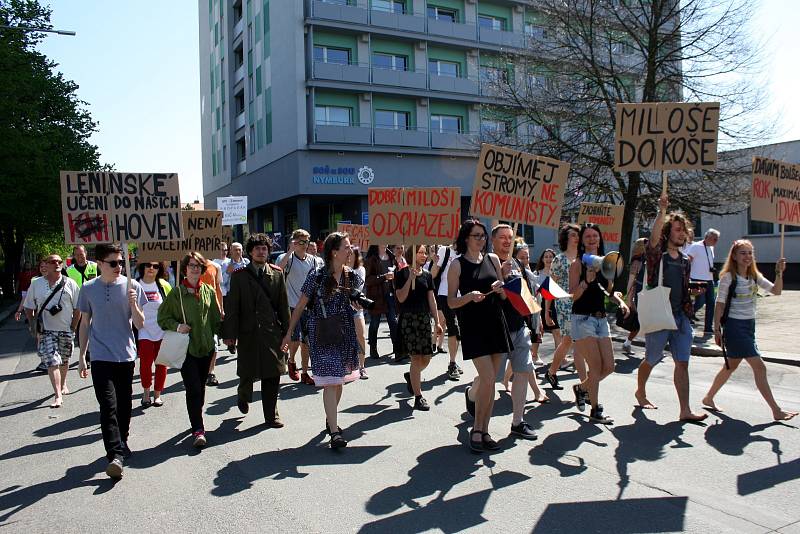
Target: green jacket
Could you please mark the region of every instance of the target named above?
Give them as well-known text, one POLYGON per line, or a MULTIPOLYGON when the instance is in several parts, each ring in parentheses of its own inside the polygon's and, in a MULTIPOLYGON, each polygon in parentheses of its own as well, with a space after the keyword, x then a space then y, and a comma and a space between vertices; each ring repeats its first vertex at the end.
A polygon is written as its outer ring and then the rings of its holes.
POLYGON ((96 278, 98 275, 98 271, 97 264, 92 261, 87 261, 87 265, 83 276, 74 265, 70 265, 66 270, 67 276, 76 282, 79 288, 82 287, 85 276, 86 281, 96 278))
POLYGON ((218 333, 221 321, 220 312, 216 300, 214 290, 205 284, 200 284, 199 300, 195 295, 188 293, 187 288, 182 284, 169 293, 159 309, 157 322, 164 331, 176 331, 179 324, 183 322, 181 307, 182 300, 187 324, 191 327, 188 354, 195 357, 206 357, 215 347, 214 335, 218 333))

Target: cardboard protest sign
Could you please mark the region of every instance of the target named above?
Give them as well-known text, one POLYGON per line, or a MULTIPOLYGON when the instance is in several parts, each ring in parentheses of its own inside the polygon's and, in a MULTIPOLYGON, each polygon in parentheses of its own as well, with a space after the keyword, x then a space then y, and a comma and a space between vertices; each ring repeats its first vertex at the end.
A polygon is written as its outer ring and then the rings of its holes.
POLYGON ((600 228, 604 242, 621 243, 622 222, 624 213, 624 205, 619 205, 600 203, 581 203, 577 221, 579 225, 588 222, 598 225, 600 228))
POLYGON ((218 256, 223 237, 222 212, 215 210, 191 210, 181 211, 183 234, 183 238, 176 241, 146 242, 138 244, 138 253, 137 258, 139 262, 158 261, 178 261, 191 251, 199 252, 207 259, 211 260, 218 256))
POLYGON ((704 169, 714 169, 717 163, 717 146, 720 106, 718 102, 701 103, 618 103, 616 110, 615 162, 614 168, 618 171, 634 171, 704 169))
POLYGON ((223 211, 223 225, 232 226, 232 225, 247 224, 247 196, 229 196, 227 197, 217 197, 217 209, 223 211))
POLYGON ((351 246, 358 247, 361 251, 366 252, 370 244, 370 236, 369 227, 365 225, 352 224, 348 223, 340 223, 337 224, 337 232, 346 232, 349 236, 351 246))
POLYGON ((369 227, 371 244, 448 244, 454 241, 461 223, 461 195, 459 187, 435 187, 433 188, 372 188, 368 189, 369 209, 369 227))
POLYGON ((473 216, 557 229, 560 223, 561 212, 570 166, 566 162, 487 144, 482 144, 474 182, 470 212, 473 216))
POLYGON ((176 173, 132 173, 60 171, 62 207, 65 239, 66 244, 93 244, 125 241, 139 243, 175 240, 181 238, 180 199, 178 177, 176 173))
POLYGON ((800 165, 762 157, 754 156, 752 162, 751 215, 750 219, 781 224, 800 225, 800 165))

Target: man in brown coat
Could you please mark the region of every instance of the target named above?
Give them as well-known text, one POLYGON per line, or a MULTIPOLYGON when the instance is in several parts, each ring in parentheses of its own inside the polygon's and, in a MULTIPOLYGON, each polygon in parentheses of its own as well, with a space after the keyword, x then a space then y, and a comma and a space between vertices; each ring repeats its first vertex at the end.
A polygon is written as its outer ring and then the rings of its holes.
POLYGON ((246 251, 251 260, 250 264, 233 272, 231 277, 226 306, 226 314, 223 326, 225 344, 231 346, 238 345, 237 371, 240 381, 238 388, 238 408, 244 414, 248 413, 255 381, 262 380, 262 403, 266 425, 273 428, 283 427, 277 408, 280 376, 286 372, 287 356, 279 347, 289 325, 289 309, 285 283, 282 271, 276 266, 267 263, 272 246, 270 238, 263 233, 250 235, 246 244, 246 251))

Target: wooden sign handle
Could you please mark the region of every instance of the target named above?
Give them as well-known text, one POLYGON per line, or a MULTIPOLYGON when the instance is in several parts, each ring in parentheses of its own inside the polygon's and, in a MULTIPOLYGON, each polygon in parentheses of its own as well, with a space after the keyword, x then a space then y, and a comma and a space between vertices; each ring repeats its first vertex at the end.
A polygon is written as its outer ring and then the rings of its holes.
POLYGON ((780 250, 779 259, 783 258, 784 256, 784 243, 785 225, 781 223, 780 228, 780 250))
POLYGON ((662 193, 666 193, 668 190, 668 178, 667 180, 668 171, 662 171, 662 193))
POLYGON ((127 243, 124 241, 121 242, 121 247, 124 259, 127 278, 127 290, 130 291, 132 284, 130 261, 129 253, 127 243))

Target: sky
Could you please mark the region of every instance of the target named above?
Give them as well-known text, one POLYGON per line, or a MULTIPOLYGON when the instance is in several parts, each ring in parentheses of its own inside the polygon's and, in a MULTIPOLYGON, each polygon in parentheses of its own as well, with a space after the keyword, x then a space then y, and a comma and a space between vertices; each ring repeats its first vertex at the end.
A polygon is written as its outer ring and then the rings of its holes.
MULTIPOLYGON (((58 69, 80 86, 78 93, 99 125, 91 141, 98 146, 102 163, 113 163, 118 171, 141 172, 178 172, 180 179, 182 201, 189 202, 202 198, 202 174, 200 130, 198 7, 197 0, 137 1, 55 0, 51 2, 53 28, 76 31, 75 37, 50 34, 38 48, 59 64, 58 69)), ((797 32, 800 27, 800 0, 761 0, 757 18, 751 22, 752 39, 765 42, 763 78, 752 82, 769 84, 770 107, 766 117, 781 117, 776 138, 765 141, 776 142, 800 139, 800 71, 797 67, 800 48, 797 32)))

